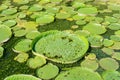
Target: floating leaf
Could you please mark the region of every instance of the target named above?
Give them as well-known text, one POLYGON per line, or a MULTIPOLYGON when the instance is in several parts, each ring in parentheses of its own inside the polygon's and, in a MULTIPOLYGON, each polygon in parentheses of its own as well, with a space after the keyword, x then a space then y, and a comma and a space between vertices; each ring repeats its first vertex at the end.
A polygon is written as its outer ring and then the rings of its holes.
POLYGON ((29 39, 33 39, 39 35, 40 35, 40 32, 38 31, 30 31, 32 32, 28 32, 26 35, 26 38, 29 39))
POLYGON ((114 42, 114 43, 110 48, 117 50, 120 50, 120 42, 114 42))
POLYGON ((101 47, 103 44, 102 45, 103 37, 99 35, 90 35, 89 37, 88 35, 88 40, 92 48, 93 47, 101 47))
POLYGON ((62 63, 71 63, 75 62, 81 58, 86 52, 88 48, 88 43, 86 39, 84 37, 76 35, 77 34, 72 34, 67 32, 55 31, 50 31, 42 33, 34 40, 33 39, 34 43, 32 47, 34 52, 36 52, 33 54, 41 56, 42 55, 46 57, 48 57, 46 58, 55 62, 62 63))
POLYGON ((1 4, 0 7, 0 11, 4 10, 8 8, 8 6, 4 4, 1 4))
POLYGON ((14 46, 14 51, 19 52, 26 52, 30 50, 31 50, 31 44, 32 40, 26 39, 24 39, 20 41, 14 46))
POLYGON ((120 24, 118 23, 113 23, 109 25, 108 28, 112 30, 119 30, 120 28, 120 24))
POLYGON ((114 5, 113 3, 108 5, 108 9, 115 10, 116 11, 120 11, 120 5, 115 3, 114 5))
POLYGON ((48 63, 48 64, 44 66, 41 68, 37 69, 37 73, 36 71, 38 77, 44 79, 49 79, 53 78, 58 74, 59 70, 59 68, 57 66, 50 63, 48 63), (50 72, 51 72, 51 73, 50 74, 50 72))
POLYGON ((98 66, 99 68, 97 61, 95 60, 85 60, 81 62, 81 67, 84 67, 94 70, 94 71, 97 70, 98 66))
POLYGON ((80 20, 85 18, 86 16, 83 14, 77 14, 72 17, 74 20, 80 20))
POLYGON ((113 41, 108 39, 104 39, 103 41, 103 45, 106 47, 112 46, 114 43, 113 41))
POLYGON ((46 65, 46 59, 44 57, 36 56, 37 57, 28 59, 27 64, 30 68, 35 69, 44 65, 45 63, 46 65))
POLYGON ((25 29, 22 29, 14 31, 14 36, 17 37, 21 37, 26 35, 27 31, 25 29))
POLYGON ((31 75, 23 74, 13 74, 15 75, 11 75, 5 78, 4 80, 42 80, 39 78, 35 77, 31 75))
POLYGON ((114 17, 106 16, 105 19, 105 21, 107 21, 111 23, 117 22, 118 20, 118 19, 114 17))
POLYGON ((111 35, 110 38, 111 40, 116 41, 120 41, 120 35, 111 35))
POLYGON ((114 50, 109 48, 104 48, 106 47, 102 48, 102 51, 108 55, 112 56, 110 55, 114 54, 114 50))
POLYGON ((76 8, 80 8, 85 7, 85 4, 83 3, 77 2, 79 1, 75 1, 72 3, 72 7, 76 8))
POLYGON ((42 6, 38 4, 34 4, 34 5, 30 7, 28 11, 29 11, 33 12, 42 10, 43 7, 42 6))
POLYGON ((104 71, 102 74, 103 79, 106 80, 120 80, 120 73, 117 71, 104 71))
POLYGON ((119 52, 115 52, 112 56, 112 58, 117 59, 115 60, 120 60, 120 53, 119 52))
POLYGON ((91 14, 97 14, 98 13, 97 8, 93 7, 88 7, 90 8, 82 8, 78 9, 78 12, 81 14, 88 14, 86 15, 91 14))
POLYGON ((63 72, 62 72, 54 79, 57 80, 81 80, 79 79, 84 80, 102 80, 101 76, 96 72, 93 71, 93 70, 86 68, 78 67, 74 67, 76 68, 73 68, 67 71, 63 72))
POLYGON ((4 48, 2 47, 0 47, 0 58, 3 56, 4 48))
POLYGON ((0 37, 1 35, 0 40, 0 44, 9 40, 12 35, 11 29, 9 27, 5 25, 0 25, 0 37))
POLYGON ((119 67, 119 65, 117 61, 111 58, 102 58, 99 62, 101 67, 106 70, 117 70, 119 67))
POLYGON ((90 23, 83 27, 83 30, 87 30, 88 31, 92 34, 102 34, 106 32, 106 31, 105 27, 100 24, 96 23, 90 23))
POLYGON ((3 23, 3 24, 7 26, 11 27, 15 25, 16 25, 16 21, 14 20, 8 20, 3 23))
POLYGON ((13 8, 8 8, 10 9, 7 9, 1 12, 3 13, 0 14, 5 15, 9 15, 13 14, 17 12, 17 9, 13 8))
POLYGON ((40 17, 39 16, 36 20, 36 24, 37 23, 41 25, 53 22, 54 21, 54 17, 51 15, 44 15, 40 17))
POLYGON ((85 25, 87 22, 83 20, 79 20, 75 22, 77 23, 75 24, 80 25, 85 25))
POLYGON ((23 63, 26 62, 29 56, 27 53, 21 52, 13 59, 15 60, 19 62, 19 63, 23 63))
POLYGON ((70 17, 71 15, 69 13, 65 12, 59 12, 61 13, 57 13, 56 16, 57 19, 66 19, 70 17))
POLYGON ((14 3, 21 4, 28 4, 29 2, 29 0, 13 0, 14 3))
POLYGON ((120 30, 118 30, 116 31, 115 32, 116 35, 120 35, 120 30))

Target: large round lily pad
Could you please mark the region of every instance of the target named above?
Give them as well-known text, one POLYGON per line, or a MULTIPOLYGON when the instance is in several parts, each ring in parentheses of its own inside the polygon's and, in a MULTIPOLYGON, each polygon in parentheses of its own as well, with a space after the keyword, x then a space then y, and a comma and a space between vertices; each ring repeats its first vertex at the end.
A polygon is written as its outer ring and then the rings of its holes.
POLYGON ((38 78, 31 75, 23 74, 14 74, 16 75, 12 75, 5 78, 4 80, 42 80, 38 78))
POLYGON ((45 56, 46 58, 55 62, 66 63, 71 63, 76 61, 82 58, 83 56, 86 52, 88 48, 88 41, 84 37, 76 35, 77 34, 73 34, 66 32, 62 31, 64 32, 58 31, 49 31, 47 32, 42 33, 34 40, 33 41, 33 45, 32 47, 35 55, 41 56, 45 56))
POLYGON ((3 25, 0 25, 0 44, 9 40, 12 35, 11 29, 7 26, 3 25))
POLYGON ((65 72, 61 73, 57 76, 55 80, 102 80, 101 76, 96 72, 92 71, 91 69, 79 67, 75 67, 75 68, 69 70, 65 72))

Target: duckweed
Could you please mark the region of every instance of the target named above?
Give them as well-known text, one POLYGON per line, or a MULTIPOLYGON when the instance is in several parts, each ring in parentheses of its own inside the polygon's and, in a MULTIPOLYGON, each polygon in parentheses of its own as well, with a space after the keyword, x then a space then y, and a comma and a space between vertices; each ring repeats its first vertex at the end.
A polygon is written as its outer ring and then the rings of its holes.
POLYGON ((48 63, 48 64, 38 69, 37 70, 36 74, 38 74, 36 75, 42 79, 51 79, 55 77, 58 73, 59 72, 59 68, 57 66, 50 63, 48 63))

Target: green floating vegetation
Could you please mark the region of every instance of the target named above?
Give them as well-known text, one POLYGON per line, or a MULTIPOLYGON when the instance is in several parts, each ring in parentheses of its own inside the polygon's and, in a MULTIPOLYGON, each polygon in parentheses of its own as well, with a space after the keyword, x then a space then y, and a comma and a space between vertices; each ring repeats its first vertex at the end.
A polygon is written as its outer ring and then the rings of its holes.
POLYGON ((27 62, 27 64, 30 68, 35 69, 44 65, 45 63, 46 65, 46 59, 43 57, 37 56, 34 58, 29 58, 27 62))
POLYGON ((17 9, 13 8, 8 8, 10 9, 3 10, 1 14, 4 15, 11 15, 17 12, 17 9))
POLYGON ((113 41, 108 39, 104 39, 103 41, 103 45, 106 47, 112 46, 114 43, 113 41))
POLYGON ((13 2, 21 5, 26 4, 30 3, 29 2, 29 0, 13 0, 13 2))
POLYGON ((5 80, 41 80, 41 79, 31 75, 23 74, 16 74, 9 76, 4 79, 5 80))
POLYGON ((88 43, 87 39, 82 36, 78 36, 78 35, 63 31, 47 31, 49 32, 44 32, 39 35, 38 37, 33 40, 33 44, 32 48, 34 52, 34 54, 40 56, 44 56, 48 59, 55 62, 62 63, 72 63, 77 61, 83 57, 86 52, 88 48, 88 43))
POLYGON ((23 39, 21 40, 15 45, 13 49, 14 49, 15 52, 27 52, 31 50, 31 46, 32 40, 28 39, 23 39))
POLYGON ((103 69, 108 70, 117 70, 119 67, 119 63, 115 60, 111 58, 102 58, 99 62, 100 65, 103 69))
POLYGON ((24 29, 18 29, 20 30, 15 30, 13 34, 14 34, 15 37, 21 37, 26 35, 27 33, 28 32, 24 29))
POLYGON ((103 79, 106 80, 120 80, 120 73, 117 71, 104 71, 102 74, 103 79))
POLYGON ((92 48, 93 47, 102 47, 103 43, 102 45, 103 39, 103 37, 99 35, 90 35, 89 37, 88 35, 88 40, 92 48))
POLYGON ((7 41, 11 38, 12 34, 11 30, 8 26, 4 25, 0 25, 0 37, 1 35, 0 40, 0 44, 7 41), (4 35, 3 36, 3 34, 4 34, 4 35))
POLYGON ((42 6, 37 4, 34 4, 34 5, 30 7, 28 11, 29 11, 33 12, 42 10, 42 6))
POLYGON ((120 35, 120 30, 116 30, 118 31, 115 31, 115 35, 120 35))
POLYGON ((111 34, 110 39, 114 41, 118 41, 119 43, 120 39, 120 35, 112 35, 111 34))
POLYGON ((106 32, 106 31, 105 27, 100 24, 96 23, 90 23, 83 27, 83 30, 87 30, 88 31, 92 34, 102 34, 106 32))
POLYGON ((19 62, 19 63, 23 63, 26 62, 29 56, 29 54, 28 53, 20 52, 19 53, 14 59, 15 60, 19 62))
POLYGON ((74 67, 76 68, 73 68, 67 71, 63 72, 62 72, 54 79, 57 80, 81 80, 79 79, 84 80, 102 80, 101 76, 96 72, 93 71, 93 70, 86 68, 78 67, 74 67))
POLYGON ((119 30, 120 28, 120 24, 118 23, 113 23, 109 25, 108 28, 112 30, 119 30))
POLYGON ((102 48, 102 51, 106 54, 111 56, 112 55, 115 53, 113 49, 107 48, 103 47, 105 48, 102 48))
POLYGON ((4 48, 0 46, 0 59, 2 57, 4 52, 4 48))
POLYGON ((57 76, 58 72, 59 72, 59 68, 55 65, 51 64, 53 63, 48 63, 48 64, 38 69, 37 69, 36 73, 39 78, 44 79, 51 79, 57 76))
POLYGON ((86 30, 78 30, 73 33, 77 34, 81 36, 88 37, 90 34, 91 33, 86 30))
POLYGON ((16 21, 14 20, 8 20, 2 23, 5 25, 11 27, 15 25, 16 25, 16 21))
POLYGON ((115 41, 113 45, 110 47, 111 49, 120 50, 120 42, 115 41))
POLYGON ((98 12, 96 7, 90 7, 88 8, 82 8, 78 9, 78 12, 81 14, 85 14, 89 15, 93 14, 97 14, 98 12))
POLYGON ((113 58, 117 60, 120 60, 120 52, 116 52, 112 55, 112 59, 113 58))
POLYGON ((106 16, 105 19, 105 21, 109 22, 114 24, 114 23, 118 21, 118 19, 114 17, 106 16))

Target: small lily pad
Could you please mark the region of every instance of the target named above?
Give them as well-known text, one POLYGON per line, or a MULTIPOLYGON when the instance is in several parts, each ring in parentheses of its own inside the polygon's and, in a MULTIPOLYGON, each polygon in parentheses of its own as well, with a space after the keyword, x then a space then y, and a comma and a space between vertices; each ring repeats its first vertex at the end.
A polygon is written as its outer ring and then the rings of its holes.
POLYGON ((50 0, 50 2, 60 3, 62 0, 50 0))
POLYGON ((88 14, 86 15, 91 14, 97 14, 98 13, 97 8, 93 7, 88 7, 90 8, 82 8, 78 9, 78 12, 81 14, 88 14))
POLYGON ((48 63, 48 64, 44 66, 41 68, 37 69, 37 73, 36 71, 38 77, 42 79, 51 79, 55 77, 58 73, 59 72, 59 68, 57 66, 50 63, 48 63))
POLYGON ((3 23, 3 24, 7 26, 11 27, 15 25, 16 25, 17 22, 14 20, 8 20, 3 23))
POLYGON ((2 57, 4 52, 4 48, 2 47, 0 47, 0 59, 2 57))
POLYGON ((107 21, 111 23, 117 22, 118 20, 118 19, 114 17, 106 16, 105 19, 105 21, 107 21))
POLYGON ((41 79, 31 75, 23 74, 13 74, 15 75, 11 75, 5 78, 4 80, 41 80, 41 79))
POLYGON ((77 14, 72 17, 74 20, 80 20, 85 18, 86 16, 83 14, 77 14))
POLYGON ((120 80, 120 73, 117 71, 104 71, 102 74, 103 79, 106 80, 120 80))
POLYGON ((85 30, 78 30, 74 32, 76 33, 74 34, 77 34, 81 36, 85 36, 86 37, 90 35, 90 32, 89 32, 85 30))
POLYGON ((102 58, 99 62, 101 67, 106 70, 117 70, 119 67, 119 63, 115 60, 111 58, 102 58))
POLYGON ((77 2, 79 1, 75 1, 72 3, 72 7, 75 8, 80 8, 85 7, 85 4, 83 3, 77 2))
POLYGON ((116 35, 120 35, 120 30, 118 30, 116 31, 115 32, 116 35))
POLYGON ((0 40, 0 44, 9 40, 12 35, 11 29, 7 26, 5 25, 0 25, 0 37, 1 35, 0 40), (4 35, 3 36, 3 34, 4 34, 4 35))
POLYGON ((36 20, 36 24, 37 23, 41 25, 53 22, 54 21, 54 17, 51 15, 44 15, 40 17, 39 16, 36 20))
POLYGON ((21 37, 26 35, 27 31, 25 29, 22 29, 14 31, 14 36, 17 37, 21 37))
POLYGON ((101 76, 96 72, 93 71, 93 70, 86 68, 79 67, 75 67, 67 71, 63 72, 62 72, 54 79, 57 80, 81 80, 79 79, 84 80, 102 80, 101 76))
POLYGON ((114 43, 113 41, 108 39, 104 39, 103 41, 103 45, 106 47, 112 46, 114 43))
POLYGON ((26 39, 24 39, 20 41, 14 46, 14 51, 19 52, 26 52, 30 50, 31 50, 31 46, 32 40, 26 39))
POLYGON ((58 13, 60 8, 61 7, 50 7, 46 9, 47 12, 54 13, 58 13))
POLYGON ((17 12, 17 9, 13 8, 8 8, 10 9, 7 9, 1 12, 3 13, 0 14, 5 15, 9 15, 13 14, 17 12))
POLYGON ((26 14, 21 12, 20 14, 19 12, 18 18, 25 18, 26 16, 26 14))
POLYGON ((116 52, 112 55, 112 59, 113 58, 117 60, 120 60, 120 52, 116 52))
POLYGON ((114 42, 114 43, 110 48, 117 50, 120 50, 120 42, 114 42))
POLYGON ((94 70, 94 71, 98 69, 99 66, 97 60, 89 60, 87 59, 81 62, 81 67, 84 67, 94 70))
POLYGON ((96 23, 90 23, 83 27, 83 30, 87 30, 88 31, 92 34, 102 34, 106 32, 106 31, 105 27, 100 24, 96 23))
POLYGON ((106 47, 102 48, 102 50, 105 54, 110 55, 110 56, 114 54, 114 50, 109 48, 104 48, 106 47))
POLYGON ((101 47, 103 44, 102 45, 103 37, 99 35, 90 35, 88 38, 89 44, 90 42, 91 47, 101 47))
POLYGON ((111 40, 116 41, 120 41, 120 35, 111 35, 110 38, 111 40))
POLYGON ((29 39, 33 39, 39 35, 40 35, 40 32, 38 31, 30 31, 32 32, 28 32, 26 35, 26 38, 29 39))
POLYGON ((42 6, 38 4, 34 4, 34 5, 30 7, 28 11, 29 11, 33 12, 42 10, 43 7, 42 6))
POLYGON ((28 4, 29 2, 29 0, 13 0, 14 3, 21 4, 28 4))
POLYGON ((85 25, 87 22, 84 20, 79 20, 75 22, 77 23, 75 24, 80 25, 85 25))
POLYGON ((13 59, 15 60, 19 62, 19 63, 23 63, 26 62, 29 56, 27 53, 21 52, 13 59))
POLYGON ((115 10, 116 11, 120 11, 120 5, 115 3, 116 4, 110 4, 108 5, 108 9, 115 10))
POLYGON ((119 30, 120 28, 120 24, 118 23, 113 23, 109 25, 108 28, 112 30, 119 30))
POLYGON ((61 13, 57 13, 56 16, 57 19, 66 19, 70 17, 71 15, 69 13, 65 12, 59 12, 61 13))
POLYGON ((46 59, 44 57, 36 56, 37 57, 28 59, 27 64, 30 68, 35 69, 44 65, 45 63, 46 65, 46 59))
POLYGON ((1 4, 0 7, 0 11, 4 10, 8 8, 8 6, 4 4, 1 4))

